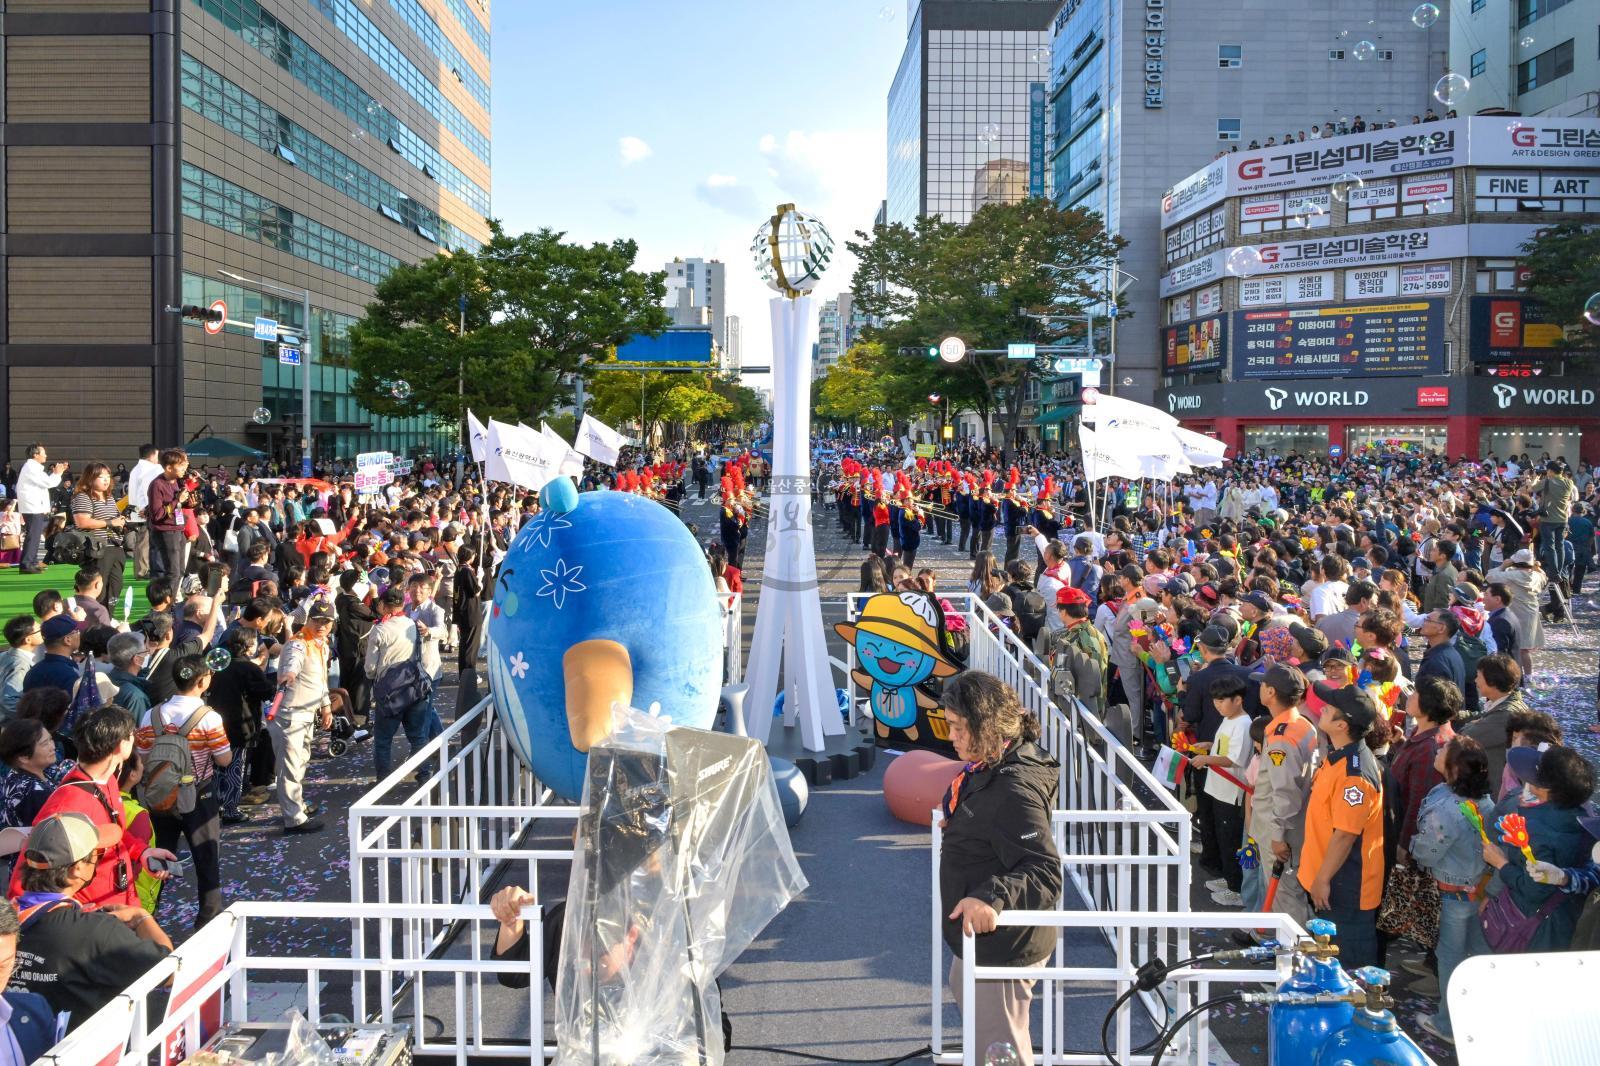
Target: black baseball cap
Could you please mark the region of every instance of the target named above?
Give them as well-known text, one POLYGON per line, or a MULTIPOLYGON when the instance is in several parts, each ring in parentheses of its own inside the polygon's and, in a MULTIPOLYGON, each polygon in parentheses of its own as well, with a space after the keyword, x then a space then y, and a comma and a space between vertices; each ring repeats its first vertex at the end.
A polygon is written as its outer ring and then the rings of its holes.
POLYGON ((1251 606, 1263 612, 1270 613, 1273 608, 1273 603, 1270 597, 1264 592, 1257 590, 1249 593, 1240 598, 1240 602, 1251 606))
POLYGON ((1297 703, 1303 698, 1308 685, 1305 675, 1296 667, 1286 664, 1274 664, 1262 674, 1250 676, 1259 680, 1261 684, 1272 687, 1279 694, 1297 703))
POLYGON ((1377 719, 1379 712, 1377 704, 1367 692, 1354 685, 1335 687, 1324 681, 1313 682, 1312 688, 1320 700, 1337 709, 1352 727, 1352 732, 1363 736, 1370 731, 1377 719))
POLYGON ((324 601, 319 599, 311 605, 307 613, 307 622, 330 623, 336 621, 336 615, 333 609, 324 601))
POLYGON ((1308 658, 1320 660, 1328 649, 1328 641, 1326 635, 1313 627, 1295 621, 1287 627, 1296 643, 1308 658))
POLYGON ((1206 627, 1199 636, 1198 640, 1201 645, 1214 651, 1226 651, 1231 645, 1232 641, 1226 629, 1222 626, 1213 624, 1206 627))

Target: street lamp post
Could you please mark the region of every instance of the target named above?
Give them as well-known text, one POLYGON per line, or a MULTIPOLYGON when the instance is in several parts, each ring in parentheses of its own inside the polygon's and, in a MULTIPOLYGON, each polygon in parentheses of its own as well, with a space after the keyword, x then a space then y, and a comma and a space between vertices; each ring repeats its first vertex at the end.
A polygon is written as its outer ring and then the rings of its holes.
POLYGON ((247 286, 273 291, 288 296, 298 296, 302 303, 301 371, 302 393, 302 477, 312 477, 312 400, 311 377, 312 361, 311 338, 311 314, 309 290, 291 288, 261 279, 250 279, 230 271, 218 269, 218 274, 247 286))

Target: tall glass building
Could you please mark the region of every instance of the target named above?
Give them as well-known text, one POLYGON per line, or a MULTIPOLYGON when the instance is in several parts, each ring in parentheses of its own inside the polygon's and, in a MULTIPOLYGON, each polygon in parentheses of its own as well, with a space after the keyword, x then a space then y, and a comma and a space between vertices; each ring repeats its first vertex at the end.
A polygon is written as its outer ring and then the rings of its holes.
POLYGON ((71 460, 127 461, 144 440, 177 445, 204 431, 284 456, 299 452, 302 368, 279 361, 279 344, 254 338, 256 318, 271 318, 307 352, 312 366, 312 430, 319 459, 379 449, 408 453, 449 448, 455 436, 420 419, 379 419, 349 396, 348 334, 381 279, 396 266, 486 240, 490 181, 489 11, 486 0, 10 0, 0 35, 8 72, 3 135, 10 244, 0 275, 6 306, 29 311, 7 316, 0 339, 0 401, 9 413, 9 456, 35 437, 71 460), (167 307, 224 302, 229 325, 213 336, 167 307), (311 322, 305 323, 300 290, 309 291, 311 322))
POLYGON ((1046 195, 1048 186, 1046 124, 1051 21, 1060 0, 919 0, 912 11, 905 49, 888 97, 888 222, 908 222, 919 215, 939 214, 948 221, 964 223, 985 203, 1016 202, 1030 195, 1046 195))

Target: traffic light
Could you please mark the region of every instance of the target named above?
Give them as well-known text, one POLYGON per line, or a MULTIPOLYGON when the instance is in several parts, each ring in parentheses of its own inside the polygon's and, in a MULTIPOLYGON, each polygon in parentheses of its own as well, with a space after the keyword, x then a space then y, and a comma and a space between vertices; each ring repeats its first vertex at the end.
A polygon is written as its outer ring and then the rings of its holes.
POLYGON ((899 355, 903 356, 935 359, 939 358, 939 347, 935 345, 926 347, 904 346, 897 349, 899 355))
POLYGON ((212 325, 221 324, 224 320, 225 311, 220 308, 195 305, 182 305, 181 310, 182 318, 212 325))

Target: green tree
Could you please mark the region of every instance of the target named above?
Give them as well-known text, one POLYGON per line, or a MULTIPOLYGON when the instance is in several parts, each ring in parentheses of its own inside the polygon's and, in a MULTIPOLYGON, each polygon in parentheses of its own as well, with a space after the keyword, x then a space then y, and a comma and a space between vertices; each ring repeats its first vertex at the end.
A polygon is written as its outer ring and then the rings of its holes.
POLYGON ((569 382, 584 358, 598 358, 636 334, 659 334, 671 321, 662 307, 665 274, 634 271, 637 245, 629 239, 583 246, 564 242, 564 234, 549 229, 513 236, 491 220, 491 240, 476 253, 443 254, 395 269, 377 288, 375 298, 351 332, 353 393, 373 413, 405 417, 427 415, 438 424, 461 423, 468 407, 481 417, 534 421, 569 399, 569 382), (396 381, 408 383, 410 395, 397 395, 396 381))
POLYGON ((1566 327, 1565 346, 1570 349, 1592 350, 1600 345, 1600 329, 1586 319, 1584 313, 1587 302, 1600 292, 1600 230, 1577 222, 1563 222, 1542 230, 1523 245, 1524 261, 1530 273, 1527 289, 1528 295, 1543 305, 1552 320, 1566 327))
MULTIPOLYGON (((612 425, 638 424, 643 416, 643 431, 647 438, 658 425, 673 423, 689 426, 730 419, 743 399, 725 393, 712 372, 697 364, 681 363, 654 364, 667 369, 635 370, 595 370, 591 376, 589 410, 599 419, 612 425)), ((613 357, 600 365, 616 364, 613 357)))
POLYGON ((900 348, 924 350, 947 336, 959 336, 970 349, 1002 350, 1011 342, 1053 343, 1067 334, 1063 316, 1078 315, 1103 299, 1105 271, 1126 242, 1105 232, 1100 216, 1080 209, 1061 210, 1041 198, 1011 204, 987 204, 963 227, 936 217, 919 217, 910 226, 898 223, 858 233, 848 246, 860 261, 851 286, 859 310, 884 324, 868 332, 884 351, 881 373, 902 384, 883 386, 907 401, 934 391, 952 399, 952 409, 974 409, 985 418, 1004 410, 1006 417, 998 427, 1003 446, 1016 444, 1026 385, 1040 374, 1033 362, 971 353, 959 364, 946 364, 921 355, 899 355, 900 348))

